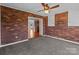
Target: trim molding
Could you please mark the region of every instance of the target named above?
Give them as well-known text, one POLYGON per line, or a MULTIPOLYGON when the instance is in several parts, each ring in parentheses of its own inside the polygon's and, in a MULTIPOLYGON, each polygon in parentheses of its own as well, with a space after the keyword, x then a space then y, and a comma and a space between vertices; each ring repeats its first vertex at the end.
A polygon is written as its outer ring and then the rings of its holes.
POLYGON ((25 39, 25 40, 15 42, 3 45, 0 45, 0 49, 2 47, 4 47, 16 44, 21 43, 27 41, 29 41, 29 39, 25 39))
MULTIPOLYGON (((72 41, 64 39, 64 38, 55 37, 48 35, 41 35, 41 36, 53 38, 65 41, 66 42, 71 42, 71 43, 79 45, 79 43, 77 42, 72 41)), ((4 47, 16 44, 21 43, 27 41, 29 41, 29 39, 25 39, 25 40, 20 41, 7 44, 3 45, 0 45, 0 49, 2 47, 4 47)))
POLYGON ((65 42, 69 42, 79 45, 79 43, 77 42, 76 42, 69 40, 63 38, 55 37, 48 35, 44 35, 42 36, 53 38, 65 41, 65 42))

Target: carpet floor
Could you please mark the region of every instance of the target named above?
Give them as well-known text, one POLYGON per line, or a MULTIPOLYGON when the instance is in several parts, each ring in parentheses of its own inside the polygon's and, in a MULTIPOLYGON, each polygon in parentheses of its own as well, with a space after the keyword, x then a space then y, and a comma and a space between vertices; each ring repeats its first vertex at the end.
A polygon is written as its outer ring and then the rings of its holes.
POLYGON ((54 39, 47 37, 37 37, 39 38, 30 39, 29 41, 20 43, 18 44, 8 46, 0 48, 0 55, 79 55, 79 45, 78 45, 71 43, 56 39, 54 39))

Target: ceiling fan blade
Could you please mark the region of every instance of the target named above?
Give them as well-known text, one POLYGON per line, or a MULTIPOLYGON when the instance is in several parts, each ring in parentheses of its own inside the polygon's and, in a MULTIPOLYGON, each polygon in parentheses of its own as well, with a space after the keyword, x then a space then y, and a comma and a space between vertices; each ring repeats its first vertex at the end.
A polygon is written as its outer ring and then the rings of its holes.
POLYGON ((48 4, 44 3, 41 3, 43 7, 44 10, 48 10, 49 8, 48 4))
POLYGON ((49 8, 52 9, 59 7, 59 5, 57 5, 55 6, 49 8))
POLYGON ((36 11, 38 12, 45 11, 43 10, 38 10, 40 11, 36 11))

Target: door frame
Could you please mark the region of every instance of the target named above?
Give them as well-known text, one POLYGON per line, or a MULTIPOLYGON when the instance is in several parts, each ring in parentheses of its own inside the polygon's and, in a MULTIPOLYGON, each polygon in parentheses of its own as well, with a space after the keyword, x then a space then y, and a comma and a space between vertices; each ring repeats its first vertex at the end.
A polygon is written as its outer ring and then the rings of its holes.
MULTIPOLYGON (((29 20, 39 20, 39 36, 42 36, 43 34, 43 19, 41 18, 32 17, 28 17, 28 38, 30 38, 29 35, 30 35, 29 30, 30 29, 29 26, 29 20)), ((35 28, 35 27, 34 26, 34 28, 35 28)), ((35 29, 34 30, 35 32, 35 29)))

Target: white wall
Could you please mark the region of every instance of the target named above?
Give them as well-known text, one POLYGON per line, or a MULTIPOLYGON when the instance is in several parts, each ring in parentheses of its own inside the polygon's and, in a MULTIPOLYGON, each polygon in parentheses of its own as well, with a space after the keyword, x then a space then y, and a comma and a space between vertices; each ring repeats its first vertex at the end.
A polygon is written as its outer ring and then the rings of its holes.
POLYGON ((77 4, 72 3, 70 4, 67 3, 63 4, 58 4, 61 6, 57 8, 52 10, 48 15, 48 26, 54 26, 55 24, 55 14, 61 13, 67 11, 68 11, 68 26, 79 26, 79 4, 75 3, 77 4))
MULTIPOLYGON (((71 9, 69 12, 69 19, 68 22, 69 20, 68 25, 71 26, 79 26, 79 6, 78 9, 72 8, 71 9)), ((75 7, 76 7, 76 6, 75 5, 75 7)))
POLYGON ((49 14, 48 17, 48 26, 55 26, 54 14, 49 14))

